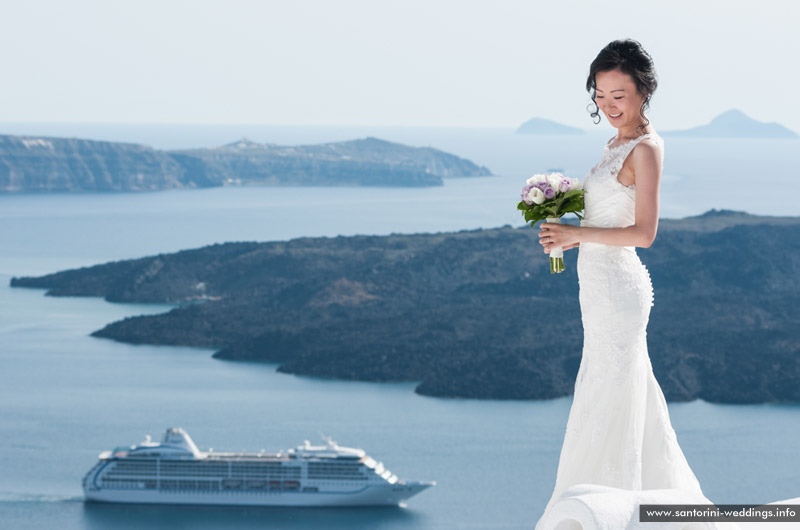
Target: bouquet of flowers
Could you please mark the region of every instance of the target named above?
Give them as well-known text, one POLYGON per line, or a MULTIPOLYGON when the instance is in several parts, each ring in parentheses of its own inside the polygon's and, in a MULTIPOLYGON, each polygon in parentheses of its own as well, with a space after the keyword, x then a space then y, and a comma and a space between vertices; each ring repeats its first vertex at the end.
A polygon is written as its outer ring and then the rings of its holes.
MULTIPOLYGON (((583 218, 580 212, 584 210, 584 192, 578 179, 572 179, 557 173, 536 174, 528 179, 521 193, 521 201, 517 204, 517 209, 522 211, 526 222, 530 222, 532 227, 541 220, 545 220, 549 223, 561 224, 561 217, 568 213, 574 213, 579 219, 583 218)), ((562 273, 565 269, 563 261, 563 250, 560 246, 550 250, 550 273, 562 273)))

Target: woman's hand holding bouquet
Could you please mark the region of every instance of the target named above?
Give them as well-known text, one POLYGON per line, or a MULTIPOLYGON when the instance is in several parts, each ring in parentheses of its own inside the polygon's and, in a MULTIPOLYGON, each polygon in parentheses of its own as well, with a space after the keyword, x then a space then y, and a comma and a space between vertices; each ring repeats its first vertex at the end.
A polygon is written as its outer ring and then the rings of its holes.
MULTIPOLYGON (((584 191, 577 179, 570 179, 559 173, 534 174, 527 180, 526 185, 522 188, 521 199, 517 206, 518 210, 522 211, 526 222, 530 222, 532 227, 539 221, 545 220, 549 223, 560 224, 562 216, 568 213, 574 213, 578 218, 583 219, 581 213, 584 209, 584 191)), ((553 247, 550 252, 550 273, 559 273, 564 271, 563 254, 564 247, 553 247)), ((577 245, 573 244, 564 248, 571 248, 577 245)))

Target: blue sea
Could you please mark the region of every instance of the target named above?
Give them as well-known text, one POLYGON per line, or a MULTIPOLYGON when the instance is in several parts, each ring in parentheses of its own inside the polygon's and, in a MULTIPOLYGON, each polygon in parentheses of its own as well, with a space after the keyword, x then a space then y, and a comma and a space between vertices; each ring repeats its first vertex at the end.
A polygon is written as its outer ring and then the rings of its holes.
MULTIPOLYGON (((361 383, 299 377, 275 372, 276 365, 214 361, 208 349, 127 345, 89 337, 89 333, 126 316, 167 311, 166 305, 111 304, 96 298, 52 298, 40 290, 8 288, 10 278, 229 241, 264 241, 299 237, 446 231, 522 224, 514 208, 522 180, 531 173, 558 168, 579 179, 595 163, 612 131, 598 131, 581 137, 521 136, 504 129, 109 125, 93 124, 4 124, 0 133, 81 137, 143 143, 163 149, 219 145, 246 136, 256 141, 284 144, 315 143, 371 136, 414 145, 429 145, 463 156, 491 169, 496 177, 447 180, 443 187, 414 189, 258 187, 123 194, 0 195, 0 529, 21 529, 501 529, 533 528, 552 490, 571 397, 541 402, 423 398, 413 392, 415 383, 361 383), (202 449, 279 451, 328 434, 343 445, 361 447, 404 480, 435 480, 438 485, 409 500, 407 507, 372 509, 323 509, 120 506, 82 503, 80 482, 101 451, 142 441, 147 433, 157 438, 170 426, 183 426, 202 449)), ((707 496, 715 502, 753 504, 800 497, 800 463, 795 457, 800 428, 800 408, 796 405, 725 405, 697 402, 670 404, 670 415, 680 443, 707 496)), ((666 138, 666 155, 661 217, 695 215, 715 207, 761 214, 798 215, 800 142, 793 140, 692 140, 666 138)), ((548 271, 530 271, 547 281, 548 271)))

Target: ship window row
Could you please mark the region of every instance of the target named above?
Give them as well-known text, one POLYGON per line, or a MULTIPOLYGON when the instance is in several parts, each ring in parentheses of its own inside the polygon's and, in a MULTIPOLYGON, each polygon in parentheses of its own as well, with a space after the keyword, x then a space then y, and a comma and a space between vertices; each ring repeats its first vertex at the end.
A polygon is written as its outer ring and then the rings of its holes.
POLYGON ((297 491, 300 487, 299 481, 278 481, 256 480, 224 479, 220 481, 166 480, 160 480, 160 488, 164 490, 220 490, 231 491, 236 490, 243 491, 247 490, 254 491, 297 491))
MULTIPOLYGON (((160 473, 153 469, 151 470, 112 470, 106 473, 105 476, 114 477, 151 477, 156 478, 157 476, 166 477, 197 477, 224 478, 229 476, 228 469, 218 470, 186 469, 162 469, 160 473)), ((230 476, 244 479, 249 478, 259 478, 266 479, 275 478, 279 479, 286 478, 299 478, 302 471, 298 468, 288 470, 284 470, 280 472, 274 472, 240 471, 231 473, 230 476)))
POLYGON ((175 472, 176 471, 186 474, 205 473, 214 473, 218 474, 223 473, 227 473, 229 467, 225 464, 221 464, 217 463, 200 465, 180 463, 162 463, 160 467, 162 472, 169 471, 175 472))
POLYGON ((361 469, 342 469, 320 468, 309 468, 308 473, 325 473, 337 475, 352 475, 356 474, 359 475, 364 473, 361 469))
POLYGON ((193 476, 227 476, 228 470, 224 468, 220 469, 197 469, 175 468, 168 468, 166 469, 162 468, 159 474, 166 476, 186 475, 193 476))
POLYGON ((324 477, 328 476, 333 477, 362 477, 367 475, 360 473, 341 473, 319 472, 309 472, 307 476, 324 477))
POLYGON ((173 466, 178 467, 205 468, 226 468, 229 466, 228 463, 222 462, 204 462, 206 461, 192 462, 193 461, 185 462, 163 461, 160 463, 161 467, 169 467, 173 466))
POLYGON ((222 488, 226 490, 240 490, 244 489, 251 490, 295 490, 299 489, 300 485, 299 481, 255 480, 226 479, 222 481, 222 488))
POLYGON ((147 477, 156 475, 156 470, 115 470, 108 471, 105 476, 143 476, 147 477))
POLYGON ((232 467, 231 470, 233 472, 246 472, 269 473, 273 474, 276 473, 281 473, 299 471, 301 470, 301 467, 297 466, 277 468, 265 468, 258 466, 240 466, 236 467, 232 467))
POLYGON ((161 489, 188 489, 211 490, 220 490, 220 485, 219 481, 200 480, 161 480, 160 482, 154 479, 150 480, 136 480, 124 479, 104 478, 102 481, 104 487, 118 489, 154 489, 160 486, 161 489))
POLYGON ((118 470, 144 470, 142 469, 155 470, 156 468, 156 462, 117 462, 113 469, 118 470))
POLYGON ((232 469, 253 469, 271 470, 269 471, 284 469, 295 469, 301 467, 297 465, 271 464, 252 462, 254 463, 249 462, 245 463, 232 463, 231 466, 232 469))
POLYGON ((164 480, 160 480, 160 489, 173 489, 196 490, 219 490, 220 488, 219 481, 197 480, 170 480, 172 479, 164 480))
POLYGON ((309 474, 320 474, 343 475, 363 475, 367 473, 365 473, 359 470, 333 470, 319 469, 311 470, 307 470, 309 474))
POLYGON ((355 476, 349 477, 333 477, 329 475, 309 475, 308 478, 310 480, 369 480, 369 477, 359 477, 355 476))
POLYGON ((232 462, 231 465, 233 469, 240 467, 257 467, 263 469, 275 468, 276 469, 286 467, 280 462, 232 462))
POLYGON ((297 480, 301 478, 301 473, 294 473, 292 474, 231 474, 229 478, 242 479, 265 480, 297 480))
POLYGON ((140 473, 144 472, 154 474, 159 470, 163 474, 178 474, 191 475, 202 474, 227 475, 229 469, 227 465, 198 466, 179 463, 163 463, 157 467, 154 462, 152 465, 143 466, 139 465, 123 465, 117 464, 109 473, 140 473))
POLYGON ((323 472, 342 473, 359 473, 367 471, 366 469, 360 468, 345 469, 339 468, 314 467, 313 467, 309 467, 309 471, 323 472))
POLYGON ((359 477, 361 476, 365 476, 365 474, 358 472, 342 472, 319 470, 309 470, 308 475, 311 476, 317 476, 346 477, 355 476, 359 477))
POLYGON ((325 480, 329 479, 334 480, 360 480, 370 478, 363 475, 331 475, 323 473, 316 473, 314 474, 309 474, 307 478, 311 478, 319 480, 325 480))
POLYGON ((307 484, 313 484, 316 486, 324 487, 341 488, 349 486, 354 487, 364 487, 364 483, 356 480, 351 480, 347 481, 343 480, 331 480, 327 481, 319 480, 315 480, 312 482, 307 482, 307 484))
MULTIPOLYGON (((228 476, 228 468, 214 469, 206 469, 176 468, 172 467, 164 468, 163 465, 159 472, 163 476, 189 475, 192 476, 228 476)), ((116 476, 122 475, 129 476, 153 476, 159 474, 157 468, 136 469, 122 468, 115 468, 107 472, 107 475, 116 476)))
MULTIPOLYGON (((226 462, 209 462, 205 461, 191 462, 178 462, 160 461, 160 470, 174 468, 192 470, 205 469, 224 470, 231 469, 235 470, 240 469, 245 469, 249 470, 254 469, 271 472, 285 469, 298 468, 300 466, 286 466, 281 463, 261 462, 231 463, 230 465, 226 462)), ((158 466, 158 462, 154 460, 137 462, 133 461, 117 461, 114 469, 154 469, 158 466)))
POLYGON ((294 478, 302 476, 301 475, 300 469, 295 471, 289 471, 278 473, 269 473, 252 471, 250 472, 242 471, 232 472, 230 476, 241 478, 251 477, 270 478, 294 478))
POLYGON ((322 473, 338 475, 345 475, 364 474, 364 471, 359 469, 347 470, 338 469, 320 468, 310 468, 307 473, 322 473))
POLYGON ((117 478, 103 478, 102 483, 103 487, 113 489, 156 489, 156 480, 119 479, 117 478))
POLYGON ((335 473, 356 473, 360 472, 364 468, 358 467, 338 467, 316 466, 308 466, 308 469, 312 470, 331 471, 335 473))
POLYGON ((231 469, 231 474, 234 475, 246 474, 261 475, 299 475, 301 472, 301 468, 296 466, 277 469, 265 469, 254 466, 252 467, 239 467, 231 469))

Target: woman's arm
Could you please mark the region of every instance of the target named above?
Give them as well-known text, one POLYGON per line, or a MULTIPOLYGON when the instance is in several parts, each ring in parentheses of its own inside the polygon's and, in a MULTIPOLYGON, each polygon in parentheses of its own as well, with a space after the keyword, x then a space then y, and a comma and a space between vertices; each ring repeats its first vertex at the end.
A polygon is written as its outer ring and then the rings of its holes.
POLYGON ((658 223, 659 203, 659 192, 662 169, 662 158, 659 146, 652 139, 645 139, 635 146, 630 155, 630 161, 634 175, 635 193, 635 221, 633 225, 616 228, 582 227, 549 223, 541 223, 540 242, 543 246, 545 253, 549 253, 551 248, 560 246, 566 249, 573 248, 584 242, 598 243, 615 246, 623 246, 650 247, 656 236, 658 223))

